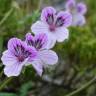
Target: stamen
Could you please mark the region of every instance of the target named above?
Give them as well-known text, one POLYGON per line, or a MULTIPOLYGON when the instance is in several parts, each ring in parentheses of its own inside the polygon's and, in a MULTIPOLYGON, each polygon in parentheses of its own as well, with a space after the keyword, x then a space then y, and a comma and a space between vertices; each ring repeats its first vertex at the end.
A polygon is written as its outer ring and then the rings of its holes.
POLYGON ((18 56, 18 60, 19 62, 23 62, 25 58, 22 56, 18 56))

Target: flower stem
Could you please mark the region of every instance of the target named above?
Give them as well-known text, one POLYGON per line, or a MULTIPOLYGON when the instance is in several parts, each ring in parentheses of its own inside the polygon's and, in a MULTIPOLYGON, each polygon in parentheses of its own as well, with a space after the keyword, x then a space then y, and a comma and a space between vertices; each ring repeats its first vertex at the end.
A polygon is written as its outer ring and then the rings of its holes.
POLYGON ((39 12, 41 8, 43 3, 43 0, 39 0, 38 7, 39 12))
POLYGON ((6 78, 2 84, 0 86, 0 92, 12 79, 12 77, 8 78, 6 78))
POLYGON ((96 81, 96 76, 87 83, 76 90, 72 92, 67 95, 64 96, 73 96, 78 93, 80 92, 89 86, 96 81))
POLYGON ((1 78, 3 74, 3 69, 0 74, 0 78, 1 78))
POLYGON ((3 18, 0 22, 0 26, 6 21, 13 11, 14 8, 12 7, 5 15, 3 18))

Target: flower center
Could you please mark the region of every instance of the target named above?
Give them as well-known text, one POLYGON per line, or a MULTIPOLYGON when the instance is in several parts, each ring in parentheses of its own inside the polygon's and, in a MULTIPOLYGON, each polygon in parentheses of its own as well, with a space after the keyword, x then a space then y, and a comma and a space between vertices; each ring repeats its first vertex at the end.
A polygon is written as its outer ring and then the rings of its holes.
POLYGON ((18 60, 21 62, 23 62, 25 58, 23 57, 25 56, 18 56, 18 60))
POLYGON ((56 29, 55 25, 51 24, 53 25, 49 25, 49 30, 53 32, 54 30, 55 32, 55 27, 56 29))
POLYGON ((32 55, 30 54, 32 53, 27 50, 21 45, 17 45, 14 49, 15 49, 14 55, 16 56, 19 62, 23 62, 27 57, 28 59, 28 56, 32 55))

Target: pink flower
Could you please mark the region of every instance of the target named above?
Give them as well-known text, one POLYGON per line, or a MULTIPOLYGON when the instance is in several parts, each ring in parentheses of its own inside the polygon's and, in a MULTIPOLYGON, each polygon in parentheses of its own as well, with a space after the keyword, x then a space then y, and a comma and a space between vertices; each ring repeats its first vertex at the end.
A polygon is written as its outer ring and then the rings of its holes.
POLYGON ((30 63, 34 60, 37 54, 37 50, 36 52, 35 48, 28 46, 27 45, 27 44, 22 41, 21 40, 16 38, 13 38, 9 40, 8 45, 8 51, 7 49, 4 53, 3 51, 3 55, 1 59, 4 65, 5 65, 4 70, 4 74, 8 76, 8 77, 13 76, 18 76, 20 73, 22 69, 25 64, 30 63))
POLYGON ((72 19, 73 17, 72 24, 74 26, 81 26, 85 24, 86 22, 85 17, 84 16, 87 11, 87 9, 86 5, 82 2, 78 3, 74 0, 67 0, 66 5, 65 4, 66 10, 67 10, 72 13, 72 19))
POLYGON ((51 44, 49 44, 50 46, 48 47, 52 48, 55 44, 57 40, 57 42, 62 42, 66 39, 68 38, 69 34, 69 32, 67 28, 68 27, 70 26, 72 21, 72 17, 70 13, 68 12, 61 11, 58 13, 56 13, 56 10, 52 7, 47 7, 42 10, 42 11, 40 20, 33 24, 31 28, 32 32, 36 34, 42 33, 46 33, 48 37, 49 41, 50 39, 51 44))
POLYGON ((39 75, 41 76, 43 71, 43 68, 45 68, 49 65, 53 65, 57 63, 58 59, 58 58, 57 54, 53 51, 48 49, 46 49, 48 41, 47 36, 46 34, 42 33, 38 34, 34 36, 31 35, 31 33, 27 33, 26 36, 26 41, 27 45, 32 46, 30 47, 35 47, 38 52, 37 51, 37 56, 35 60, 33 61, 32 62, 32 66, 34 67, 38 74, 39 75))

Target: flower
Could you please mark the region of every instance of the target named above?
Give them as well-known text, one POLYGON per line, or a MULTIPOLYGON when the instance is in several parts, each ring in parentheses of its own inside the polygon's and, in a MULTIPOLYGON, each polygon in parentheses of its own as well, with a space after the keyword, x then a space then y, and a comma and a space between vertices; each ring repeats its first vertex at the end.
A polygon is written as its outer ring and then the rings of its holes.
POLYGON ((74 0, 67 0, 66 4, 65 8, 66 6, 66 11, 67 9, 70 13, 71 12, 73 20, 72 21, 72 25, 75 26, 81 26, 85 24, 86 22, 85 17, 84 16, 87 11, 87 9, 86 5, 82 2, 78 3, 74 0))
POLYGON ((34 36, 31 35, 31 33, 27 33, 26 36, 26 40, 25 40, 27 44, 28 45, 32 47, 35 47, 38 52, 37 51, 37 56, 35 60, 33 61, 32 62, 33 67, 34 67, 38 74, 39 75, 41 76, 43 71, 43 68, 47 67, 48 65, 52 65, 56 64, 58 60, 58 56, 57 55, 54 51, 47 49, 46 50, 48 40, 47 37, 47 35, 43 33, 38 34, 34 36))
POLYGON ((9 76, 7 77, 14 76, 18 76, 20 73, 23 67, 26 63, 30 63, 31 61, 35 59, 37 52, 35 49, 35 48, 29 46, 28 47, 26 43, 17 38, 13 38, 9 40, 8 45, 8 51, 7 49, 4 53, 3 51, 3 55, 1 59, 3 63, 5 66, 4 71, 5 75, 9 76))
POLYGON ((56 10, 52 7, 47 7, 43 9, 41 14, 41 18, 39 19, 42 19, 38 21, 32 25, 31 29, 34 34, 45 33, 47 34, 49 41, 50 39, 51 44, 49 44, 50 46, 51 49, 55 44, 57 42, 55 41, 62 42, 66 39, 68 38, 69 34, 69 32, 67 28, 68 27, 70 26, 72 21, 72 17, 70 13, 66 11, 65 13, 65 11, 61 11, 57 13, 56 14, 56 10))

